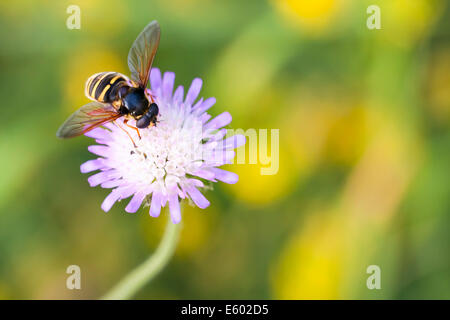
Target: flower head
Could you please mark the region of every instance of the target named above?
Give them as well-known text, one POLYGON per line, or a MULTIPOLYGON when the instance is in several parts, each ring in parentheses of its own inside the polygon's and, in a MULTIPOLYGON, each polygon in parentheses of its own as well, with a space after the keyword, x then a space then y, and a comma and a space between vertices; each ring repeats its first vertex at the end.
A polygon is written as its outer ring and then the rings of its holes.
MULTIPOLYGON (((235 155, 234 148, 245 144, 245 136, 239 135, 225 138, 227 130, 223 128, 231 122, 232 118, 227 111, 212 119, 207 111, 215 102, 215 98, 199 99, 196 103, 203 81, 198 78, 194 79, 185 97, 183 87, 179 86, 173 94, 175 74, 167 71, 162 77, 159 69, 153 68, 150 75, 151 93, 159 107, 158 122, 156 126, 140 130, 140 139, 136 131, 124 124, 122 120, 107 124, 102 128, 97 128, 85 134, 95 139, 98 144, 88 147, 90 152, 101 157, 94 160, 89 160, 81 166, 81 172, 86 173, 99 170, 101 171, 89 177, 88 181, 92 187, 100 185, 104 188, 113 188, 112 192, 106 197, 102 205, 104 211, 109 211, 115 202, 133 196, 125 209, 128 212, 136 212, 144 202, 150 205, 150 216, 158 217, 162 208, 168 203, 172 222, 177 223, 181 220, 180 199, 191 199, 199 208, 207 208, 210 203, 199 190, 205 187, 205 181, 235 183, 239 180, 237 174, 217 168, 222 165, 231 162, 235 155)), ((127 123, 133 127, 135 121, 131 120, 127 123)))

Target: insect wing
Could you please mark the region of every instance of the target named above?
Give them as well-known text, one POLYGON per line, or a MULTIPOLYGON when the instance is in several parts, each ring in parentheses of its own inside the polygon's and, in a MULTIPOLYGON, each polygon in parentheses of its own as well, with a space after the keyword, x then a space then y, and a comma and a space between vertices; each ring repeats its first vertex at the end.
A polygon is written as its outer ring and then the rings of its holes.
POLYGON ((146 88, 148 81, 151 67, 159 44, 160 36, 160 27, 157 21, 155 20, 150 22, 138 36, 134 42, 128 54, 128 65, 131 72, 131 79, 139 84, 140 88, 146 88))
POLYGON ((98 102, 92 102, 83 106, 72 114, 61 126, 58 130, 56 135, 60 138, 72 138, 84 134, 89 131, 106 123, 120 118, 123 115, 119 113, 110 105, 105 105, 98 102))

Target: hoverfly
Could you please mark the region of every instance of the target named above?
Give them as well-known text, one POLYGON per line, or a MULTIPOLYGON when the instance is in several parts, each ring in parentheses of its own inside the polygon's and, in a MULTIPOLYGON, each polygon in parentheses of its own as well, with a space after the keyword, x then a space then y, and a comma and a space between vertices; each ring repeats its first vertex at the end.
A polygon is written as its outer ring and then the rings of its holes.
POLYGON ((68 118, 57 131, 57 138, 70 138, 82 135, 95 128, 125 116, 124 124, 131 128, 135 129, 140 137, 139 130, 156 124, 159 109, 152 95, 146 93, 147 85, 151 68, 160 40, 160 27, 156 20, 148 24, 135 40, 128 54, 128 65, 131 72, 131 79, 122 74, 115 72, 104 72, 93 75, 86 81, 85 92, 86 96, 93 101, 81 107, 68 118), (136 119, 136 128, 126 123, 131 119, 136 119))

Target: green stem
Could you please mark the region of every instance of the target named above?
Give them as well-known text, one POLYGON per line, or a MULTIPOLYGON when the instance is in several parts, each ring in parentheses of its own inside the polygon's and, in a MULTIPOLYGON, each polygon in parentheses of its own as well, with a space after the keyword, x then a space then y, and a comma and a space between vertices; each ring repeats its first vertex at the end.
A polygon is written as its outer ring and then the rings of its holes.
POLYGON ((163 237, 159 245, 154 254, 150 256, 147 260, 130 273, 112 289, 107 294, 100 299, 105 300, 118 300, 127 299, 134 295, 137 291, 156 276, 166 265, 174 253, 179 237, 181 222, 177 224, 173 224, 169 217, 163 237))

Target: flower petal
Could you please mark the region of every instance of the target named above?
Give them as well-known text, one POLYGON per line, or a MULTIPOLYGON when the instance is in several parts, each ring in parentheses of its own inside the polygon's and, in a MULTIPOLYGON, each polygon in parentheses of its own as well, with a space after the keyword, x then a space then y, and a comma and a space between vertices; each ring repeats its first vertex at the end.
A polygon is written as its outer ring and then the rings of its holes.
POLYGON ((104 168, 104 163, 102 158, 97 158, 99 159, 91 160, 90 160, 84 163, 80 166, 80 169, 81 173, 87 173, 98 170, 104 168))
POLYGON ((85 136, 96 139, 97 140, 106 142, 111 140, 110 131, 108 130, 103 129, 99 127, 97 127, 86 133, 85 132, 85 136))
POLYGON ((118 177, 118 173, 114 170, 109 170, 107 171, 103 171, 93 175, 88 178, 88 181, 91 187, 94 187, 118 177))
POLYGON ((174 193, 169 196, 169 206, 171 218, 173 223, 176 224, 180 222, 181 220, 181 215, 180 206, 177 193, 174 193))
POLYGON ((187 181, 191 186, 196 187, 204 187, 204 183, 200 180, 196 179, 187 179, 187 181))
POLYGON ((202 87, 202 80, 199 78, 195 78, 192 82, 190 87, 186 96, 185 103, 187 105, 192 105, 193 103, 197 98, 199 94, 202 87))
POLYGON ((203 136, 205 139, 209 139, 213 141, 218 141, 223 139, 227 132, 227 129, 224 128, 217 131, 216 129, 212 129, 205 132, 204 132, 203 136))
POLYGON ((135 213, 140 207, 146 195, 144 192, 137 192, 130 201, 128 205, 126 206, 125 211, 129 213, 135 213))
POLYGON ((232 117, 230 113, 228 112, 224 112, 208 122, 204 127, 205 131, 207 129, 217 129, 222 128, 222 127, 227 125, 232 121, 232 117))
POLYGON ((88 151, 99 156, 104 157, 108 157, 110 148, 108 146, 98 145, 90 145, 92 146, 88 146, 88 151))
POLYGON ((212 168, 210 169, 214 172, 215 176, 216 179, 229 184, 233 184, 238 182, 239 178, 237 174, 235 173, 224 170, 217 168, 212 168))
POLYGON ((210 205, 210 203, 198 189, 194 187, 190 187, 192 188, 188 188, 187 191, 189 195, 192 200, 199 208, 204 209, 210 205))
POLYGON ((120 186, 123 182, 123 180, 121 179, 114 179, 116 180, 112 180, 104 182, 101 185, 102 188, 114 188, 120 186))
MULTIPOLYGON (((204 113, 200 116, 200 120, 202 124, 206 123, 211 117, 212 116, 206 113, 204 113)), ((205 128, 204 126, 204 130, 206 130, 205 128)))
POLYGON ((192 106, 192 110, 198 109, 203 103, 204 99, 203 101, 203 97, 199 99, 195 104, 195 105, 192 106))
POLYGON ((228 138, 224 140, 222 145, 223 147, 223 149, 232 149, 237 148, 245 144, 246 142, 246 137, 243 135, 235 135, 233 136, 228 138))
POLYGON ((212 172, 207 170, 198 170, 198 171, 191 173, 191 174, 207 180, 214 180, 215 176, 216 175, 212 172))
POLYGON ((175 103, 181 103, 183 99, 184 93, 184 87, 180 85, 181 86, 178 86, 174 94, 172 102, 173 101, 175 103))
POLYGON ((106 212, 107 212, 111 209, 115 202, 119 200, 121 196, 119 191, 118 193, 116 188, 105 198, 101 206, 102 210, 103 210, 106 212))
POLYGON ((193 112, 195 112, 195 114, 199 115, 203 113, 209 109, 216 103, 216 99, 214 97, 210 97, 204 101, 197 107, 194 110, 193 108, 193 112))
POLYGON ((235 156, 235 151, 233 150, 214 150, 214 151, 206 153, 205 154, 205 159, 204 159, 207 164, 215 166, 219 166, 225 164, 231 163, 231 161, 235 156))
POLYGON ((114 189, 105 199, 102 204, 101 207, 105 212, 108 212, 114 204, 116 202, 122 199, 124 199, 130 197, 133 193, 133 188, 119 188, 121 187, 114 189))
POLYGON ((154 217, 158 217, 160 215, 161 207, 161 194, 157 192, 153 192, 152 195, 152 199, 150 209, 150 216, 154 217))
POLYGON ((157 68, 152 68, 150 75, 150 78, 151 88, 153 92, 157 92, 157 90, 159 90, 161 86, 161 73, 159 69, 157 68))
POLYGON ((162 90, 162 94, 164 99, 168 101, 172 100, 172 95, 174 86, 175 74, 176 73, 170 72, 165 72, 163 77, 162 90))

